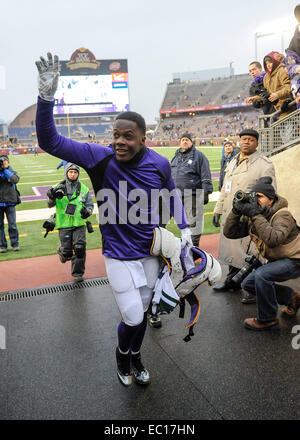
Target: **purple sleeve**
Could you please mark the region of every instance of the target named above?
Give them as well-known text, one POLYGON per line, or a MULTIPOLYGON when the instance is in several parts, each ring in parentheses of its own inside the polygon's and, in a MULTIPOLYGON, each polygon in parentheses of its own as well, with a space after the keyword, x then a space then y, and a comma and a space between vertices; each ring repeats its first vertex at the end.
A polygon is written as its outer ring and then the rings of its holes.
MULTIPOLYGON (((170 164, 167 160, 164 166, 164 175, 165 179, 164 183, 164 187, 175 196, 170 198, 170 213, 173 217, 179 229, 183 229, 190 226, 187 221, 186 216, 182 202, 182 201, 178 193, 173 179, 171 173, 171 168, 170 164)), ((167 205, 167 200, 166 203, 167 205)))
POLYGON ((300 62, 300 58, 299 57, 295 52, 287 50, 286 53, 285 64, 288 70, 289 76, 291 80, 293 76, 294 76, 296 67, 299 67, 300 62))
POLYGON ((56 129, 53 114, 54 101, 52 102, 45 101, 38 97, 36 120, 36 130, 39 146, 48 153, 54 156, 76 164, 85 168, 92 168, 107 156, 112 154, 112 150, 104 146, 97 144, 81 143, 65 137, 59 134, 56 129))

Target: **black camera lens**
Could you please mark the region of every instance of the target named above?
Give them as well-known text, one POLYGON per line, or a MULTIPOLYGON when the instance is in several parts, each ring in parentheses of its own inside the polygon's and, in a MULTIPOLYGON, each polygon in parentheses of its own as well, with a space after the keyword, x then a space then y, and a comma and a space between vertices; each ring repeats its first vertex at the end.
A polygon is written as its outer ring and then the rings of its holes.
POLYGON ((261 263, 258 258, 257 258, 253 255, 247 255, 245 258, 246 263, 234 277, 232 277, 231 281, 239 286, 243 280, 255 269, 256 269, 261 266, 261 263))

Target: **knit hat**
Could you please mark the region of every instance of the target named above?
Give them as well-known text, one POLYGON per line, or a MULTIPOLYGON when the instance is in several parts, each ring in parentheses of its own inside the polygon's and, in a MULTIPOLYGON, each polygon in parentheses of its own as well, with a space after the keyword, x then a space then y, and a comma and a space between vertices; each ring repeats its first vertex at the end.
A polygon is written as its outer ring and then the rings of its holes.
POLYGON ((9 163, 9 159, 8 156, 3 154, 4 155, 0 155, 0 159, 5 160, 7 160, 9 163))
POLYGON ((275 199, 276 197, 276 193, 274 188, 272 185, 272 177, 268 176, 265 176, 260 178, 252 188, 251 191, 256 192, 262 193, 270 199, 275 199))
POLYGON ((192 135, 188 133, 185 133, 180 136, 180 140, 183 138, 187 138, 193 142, 192 135))
POLYGON ((245 135, 250 136, 251 136, 255 137, 258 142, 259 134, 256 130, 252 129, 243 129, 245 130, 241 130, 243 131, 239 133, 239 137, 241 137, 245 135))
POLYGON ((77 171, 78 173, 78 178, 79 176, 80 169, 79 166, 73 163, 67 163, 67 165, 65 167, 65 176, 67 180, 69 180, 68 177, 68 171, 73 170, 77 171))
POLYGON ((73 163, 69 163, 71 162, 67 163, 66 167, 65 168, 65 173, 68 174, 66 173, 70 170, 76 170, 79 174, 80 170, 79 166, 73 163))

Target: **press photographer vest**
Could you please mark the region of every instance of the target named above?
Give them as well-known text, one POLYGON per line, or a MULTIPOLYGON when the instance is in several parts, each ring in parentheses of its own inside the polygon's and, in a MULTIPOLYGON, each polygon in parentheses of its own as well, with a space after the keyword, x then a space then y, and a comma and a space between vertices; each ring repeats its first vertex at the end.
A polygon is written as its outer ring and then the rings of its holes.
MULTIPOLYGON (((279 245, 274 248, 268 247, 261 239, 251 232, 250 228, 249 234, 252 240, 258 248, 260 255, 267 259, 272 260, 276 260, 284 258, 300 259, 300 227, 299 232, 297 236, 294 240, 289 243, 279 245)), ((271 217, 270 221, 270 225, 272 225, 273 221, 277 214, 283 211, 290 211, 286 208, 281 208, 271 217)))
POLYGON ((56 218, 55 225, 56 229, 69 228, 74 227, 78 227, 86 225, 86 219, 81 219, 80 211, 83 206, 86 199, 87 194, 89 190, 84 184, 80 183, 80 186, 74 190, 70 201, 66 195, 61 199, 56 199, 56 218), (76 210, 74 215, 65 214, 65 211, 68 204, 76 205, 76 210))

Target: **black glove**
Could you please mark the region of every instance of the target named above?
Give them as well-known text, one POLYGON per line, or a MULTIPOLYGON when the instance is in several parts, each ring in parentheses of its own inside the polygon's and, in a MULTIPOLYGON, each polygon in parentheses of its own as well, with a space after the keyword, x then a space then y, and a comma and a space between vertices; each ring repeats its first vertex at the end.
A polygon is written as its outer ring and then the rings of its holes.
POLYGON ((214 226, 216 227, 220 227, 220 219, 221 215, 216 213, 213 215, 213 219, 212 221, 214 226))
POLYGON ((289 107, 288 106, 292 101, 292 99, 288 98, 290 99, 286 99, 283 103, 282 102, 281 109, 280 108, 281 112, 285 112, 289 111, 289 107))
POLYGON ((204 192, 204 205, 206 205, 209 201, 209 193, 205 191, 204 192))
POLYGON ((55 195, 55 191, 53 187, 51 187, 47 192, 47 197, 51 199, 55 199, 56 198, 55 195))
POLYGON ((59 184, 55 188, 51 187, 47 192, 47 196, 51 199, 62 199, 65 194, 65 190, 64 186, 59 184))
POLYGON ((241 203, 241 215, 244 215, 250 218, 251 218, 262 213, 263 211, 263 209, 259 207, 259 205, 255 202, 243 202, 245 203, 241 203))
POLYGON ((81 217, 82 219, 86 219, 87 218, 91 215, 90 213, 85 206, 83 206, 80 211, 81 217))

